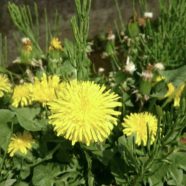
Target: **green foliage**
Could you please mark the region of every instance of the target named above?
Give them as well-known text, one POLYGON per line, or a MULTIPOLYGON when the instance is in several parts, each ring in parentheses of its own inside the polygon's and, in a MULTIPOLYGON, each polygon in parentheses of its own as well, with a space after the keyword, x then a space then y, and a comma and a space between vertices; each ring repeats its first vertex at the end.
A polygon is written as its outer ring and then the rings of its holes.
MULTIPOLYGON (((128 23, 124 25, 117 0, 115 1, 120 23, 117 27, 117 37, 112 30, 106 35, 101 35, 99 39, 94 38, 93 50, 104 53, 102 55, 112 68, 105 72, 103 68, 97 73, 93 69, 89 55, 92 50, 91 45, 88 41, 89 23, 89 17, 91 5, 91 0, 75 0, 76 14, 71 18, 71 23, 74 40, 64 39, 63 44, 58 37, 60 33, 58 29, 60 17, 56 12, 54 27, 49 22, 45 9, 45 49, 41 48, 39 42, 40 36, 39 11, 35 3, 32 11, 30 7, 23 5, 19 6, 13 3, 9 3, 8 9, 14 25, 24 37, 28 37, 30 53, 22 48, 15 65, 19 70, 5 67, 8 58, 6 37, 0 35, 0 72, 11 77, 13 91, 6 93, 6 86, 0 85, 0 106, 0 185, 14 186, 25 186, 29 185, 38 186, 85 186, 115 185, 122 186, 160 186, 167 185, 184 186, 186 182, 186 157, 185 142, 186 118, 185 114, 186 110, 185 87, 180 92, 176 89, 181 85, 185 85, 186 70, 185 61, 185 43, 186 17, 185 12, 186 4, 183 0, 166 2, 159 0, 160 14, 157 19, 144 18, 136 14, 133 0, 133 15, 128 23), (122 104, 122 108, 117 108, 122 114, 118 118, 118 123, 112 131, 107 140, 101 143, 93 143, 88 146, 77 142, 74 146, 62 136, 57 136, 53 126, 49 124, 50 108, 46 105, 34 102, 30 106, 14 108, 11 104, 15 86, 29 82, 32 86, 36 76, 40 78, 43 71, 48 75, 58 75, 63 82, 75 79, 82 81, 89 80, 105 85, 106 89, 110 89, 118 95, 122 104), (147 146, 138 146, 135 142, 137 134, 127 136, 123 134, 123 118, 132 113, 139 113, 142 112, 150 112, 157 117, 158 123, 155 142, 150 144, 151 133, 147 124, 147 146), (26 153, 16 152, 11 158, 8 149, 11 138, 25 131, 29 133, 34 140, 31 148, 26 153), (51 46, 52 38, 57 38, 57 47, 51 46), (172 83, 175 87, 171 93, 168 87, 168 83, 172 83), (145 25, 139 25, 139 18, 143 19, 145 25), (157 68, 158 61, 163 66, 163 68, 157 68), (176 100, 179 105, 172 104, 176 100)), ((140 10, 147 11, 147 1, 140 1, 140 10)), ((29 139, 25 139, 15 147, 24 147, 24 142, 29 139)), ((24 101, 24 92, 20 92, 21 97, 24 101)))

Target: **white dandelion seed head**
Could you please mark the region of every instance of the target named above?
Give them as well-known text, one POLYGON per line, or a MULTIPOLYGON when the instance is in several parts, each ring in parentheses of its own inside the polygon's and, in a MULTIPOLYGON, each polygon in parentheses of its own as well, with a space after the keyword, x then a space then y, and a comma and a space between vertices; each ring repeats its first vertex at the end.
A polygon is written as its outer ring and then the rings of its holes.
POLYGON ((152 19, 153 17, 153 12, 145 12, 144 15, 145 19, 146 18, 152 19))
POLYGON ((126 64, 124 68, 124 70, 130 74, 132 74, 136 71, 136 67, 134 63, 131 61, 129 55, 127 58, 126 64))
POLYGON ((154 64, 154 69, 159 71, 163 71, 165 68, 163 64, 159 62, 159 63, 154 64))

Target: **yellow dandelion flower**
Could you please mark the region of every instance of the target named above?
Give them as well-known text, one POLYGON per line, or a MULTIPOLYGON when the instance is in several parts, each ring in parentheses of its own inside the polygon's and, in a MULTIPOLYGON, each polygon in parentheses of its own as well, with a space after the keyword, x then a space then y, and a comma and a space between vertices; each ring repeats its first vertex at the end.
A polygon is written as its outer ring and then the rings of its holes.
POLYGON ((13 94, 12 97, 12 106, 17 107, 21 106, 22 107, 29 105, 32 103, 31 95, 32 89, 32 84, 27 83, 20 85, 16 85, 14 88, 13 94))
POLYGON ((28 132, 23 132, 23 134, 20 133, 16 134, 18 135, 14 134, 10 141, 10 143, 8 147, 8 152, 12 158, 14 155, 14 154, 18 152, 23 154, 26 155, 29 149, 30 150, 32 147, 32 143, 33 145, 34 141, 31 134, 28 132))
POLYGON ((120 113, 119 111, 115 111, 114 108, 121 105, 121 103, 117 101, 119 96, 106 90, 106 86, 100 86, 92 82, 79 82, 74 80, 69 83, 66 83, 64 87, 58 94, 58 98, 54 101, 49 104, 49 107, 51 111, 50 122, 54 127, 54 129, 57 133, 58 136, 63 136, 71 141, 73 146, 77 142, 82 142, 88 145, 92 142, 101 142, 105 140, 110 134, 113 126, 117 124, 117 117, 120 113))
POLYGON ((158 121, 157 118, 150 113, 146 112, 142 113, 135 113, 128 115, 124 118, 123 126, 124 128, 123 133, 128 136, 135 135, 136 139, 135 138, 135 143, 138 145, 142 145, 146 146, 147 142, 148 135, 148 131, 147 131, 149 128, 150 140, 151 144, 155 141, 155 137, 156 137, 158 121))
POLYGON ((43 103, 41 104, 45 105, 49 102, 55 99, 56 97, 56 92, 60 90, 60 79, 59 77, 55 75, 51 76, 48 76, 45 74, 44 73, 40 81, 38 78, 35 78, 35 81, 33 85, 32 96, 32 100, 38 102, 43 103))
POLYGON ((6 93, 11 92, 11 85, 8 79, 5 75, 0 74, 0 97, 3 97, 4 95, 4 93, 8 92, 6 93))
POLYGON ((175 87, 172 83, 168 83, 168 90, 165 96, 164 95, 165 99, 167 96, 170 101, 173 99, 174 99, 174 107, 179 107, 180 105, 180 101, 182 93, 185 87, 185 84, 181 84, 181 85, 177 87, 177 90, 175 87))
POLYGON ((60 42, 59 38, 55 37, 53 39, 52 37, 52 41, 51 39, 49 50, 62 50, 61 40, 60 42))

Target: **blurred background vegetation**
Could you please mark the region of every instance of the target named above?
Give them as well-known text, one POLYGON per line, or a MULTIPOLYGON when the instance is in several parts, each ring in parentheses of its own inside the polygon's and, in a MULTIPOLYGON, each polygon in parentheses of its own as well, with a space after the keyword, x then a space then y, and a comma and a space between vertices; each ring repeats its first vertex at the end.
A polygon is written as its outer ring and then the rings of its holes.
MULTIPOLYGON (((41 0, 37 1, 29 0, 1 0, 0 3, 0 32, 5 32, 3 33, 11 32, 13 28, 11 21, 8 14, 7 7, 8 2, 13 2, 17 4, 17 5, 24 4, 28 5, 33 8, 35 1, 38 5, 40 14, 40 18, 42 19, 42 15, 44 15, 44 9, 46 8, 48 14, 51 21, 56 11, 56 10, 60 13, 62 20, 62 28, 61 26, 62 33, 62 37, 66 37, 70 35, 70 30, 69 21, 70 17, 74 14, 74 1, 72 0, 41 0)), ((91 27, 90 34, 93 35, 103 31, 108 31, 108 29, 112 29, 114 26, 114 20, 117 19, 117 13, 114 0, 94 0, 92 1, 91 12, 91 27)), ((133 1, 131 0, 118 0, 118 1, 124 21, 128 21, 128 20, 131 15, 131 14, 133 7, 133 1)), ((156 14, 157 10, 157 1, 155 0, 149 0, 149 11, 155 12, 156 14)), ((134 0, 135 4, 136 3, 140 0, 134 0)))
MULTIPOLYGON (((11 41, 16 37, 18 41, 19 36, 20 37, 17 31, 10 18, 7 7, 9 2, 13 2, 19 5, 23 4, 25 5, 29 5, 30 8, 33 9, 33 17, 34 15, 34 2, 38 4, 39 10, 39 14, 41 32, 44 40, 45 36, 45 32, 44 17, 46 10, 48 17, 49 21, 53 24, 55 15, 57 10, 59 17, 59 24, 57 29, 61 30, 59 37, 63 39, 66 38, 71 38, 72 34, 70 24, 70 19, 75 12, 74 1, 72 0, 41 0, 37 1, 29 0, 0 0, 0 33, 7 35, 9 49, 11 52, 9 56, 9 61, 13 60, 17 54, 14 48, 16 48, 16 43, 11 41)), ((118 16, 117 11, 114 0, 93 0, 91 8, 90 25, 90 29, 89 38, 93 38, 97 34, 108 32, 110 30, 115 30, 114 21, 118 21, 118 16)), ((137 3, 135 8, 139 11, 138 4, 139 0, 118 0, 118 2, 124 22, 128 22, 129 19, 132 14, 133 8, 133 2, 137 3)), ((154 12, 155 17, 158 14, 157 1, 155 0, 148 0, 148 10, 154 12)), ((41 46, 42 44, 42 37, 41 40, 41 46)))

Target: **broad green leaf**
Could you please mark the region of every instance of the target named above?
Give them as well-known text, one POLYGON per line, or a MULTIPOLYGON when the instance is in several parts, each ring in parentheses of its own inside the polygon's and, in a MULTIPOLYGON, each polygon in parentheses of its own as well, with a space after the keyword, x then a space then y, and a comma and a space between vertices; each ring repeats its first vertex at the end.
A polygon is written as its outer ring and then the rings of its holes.
POLYGON ((19 182, 14 185, 15 186, 29 186, 29 183, 23 182, 19 182))
POLYGON ((35 119, 35 117, 39 114, 40 110, 40 108, 18 108, 13 110, 15 111, 19 124, 23 127, 23 128, 29 131, 40 131, 43 127, 44 126, 40 124, 39 120, 35 119))
POLYGON ((8 124, 9 121, 10 123, 15 115, 14 113, 7 109, 0 109, 0 130, 1 128, 0 133, 0 147, 1 147, 5 150, 9 142, 9 141, 11 134, 11 130, 9 125, 8 124))
POLYGON ((31 120, 35 118, 40 112, 40 108, 33 108, 26 107, 22 108, 13 108, 13 109, 16 113, 17 114, 24 115, 27 119, 31 120))
POLYGON ((163 71, 161 72, 162 76, 164 76, 168 81, 173 82, 174 85, 177 86, 183 83, 184 82, 186 82, 186 65, 185 65, 181 67, 173 70, 169 70, 163 71))
POLYGON ((0 126, 1 124, 1 123, 5 123, 10 122, 15 115, 15 113, 7 109, 0 109, 0 126))
POLYGON ((177 166, 173 164, 172 166, 171 164, 171 169, 169 171, 170 176, 171 180, 168 181, 169 186, 170 185, 181 186, 181 185, 183 178, 183 171, 181 169, 177 168, 177 166))
POLYGON ((13 185, 16 181, 16 179, 7 179, 7 180, 0 183, 0 186, 13 186, 13 185))
POLYGON ((148 180, 149 186, 164 186, 163 180, 160 179, 154 176, 155 177, 152 177, 148 178, 148 180))
POLYGON ((123 72, 119 72, 121 71, 117 72, 114 76, 116 83, 119 84, 125 81, 127 77, 125 73, 123 72))
POLYGON ((186 171, 186 156, 185 152, 175 152, 170 155, 172 156, 169 156, 169 160, 176 165, 174 166, 177 167, 178 167, 186 171))
POLYGON ((167 174, 170 168, 169 164, 165 163, 161 161, 157 161, 155 162, 154 162, 150 169, 150 171, 152 174, 153 175, 148 178, 152 181, 153 185, 154 184, 153 186, 157 184, 158 185, 159 183, 160 185, 163 179, 167 174))
POLYGON ((182 186, 183 185, 186 183, 186 174, 183 174, 182 186))
POLYGON ((20 176, 23 180, 27 178, 30 174, 30 167, 26 164, 27 165, 23 165, 22 170, 21 168, 20 176))
POLYGON ((140 81, 140 85, 139 89, 142 94, 146 95, 150 95, 150 92, 152 87, 152 83, 148 81, 142 80, 140 81))
POLYGON ((128 26, 128 30, 130 37, 135 37, 139 34, 140 30, 139 32, 139 27, 137 22, 132 22, 134 23, 129 23, 128 26))

